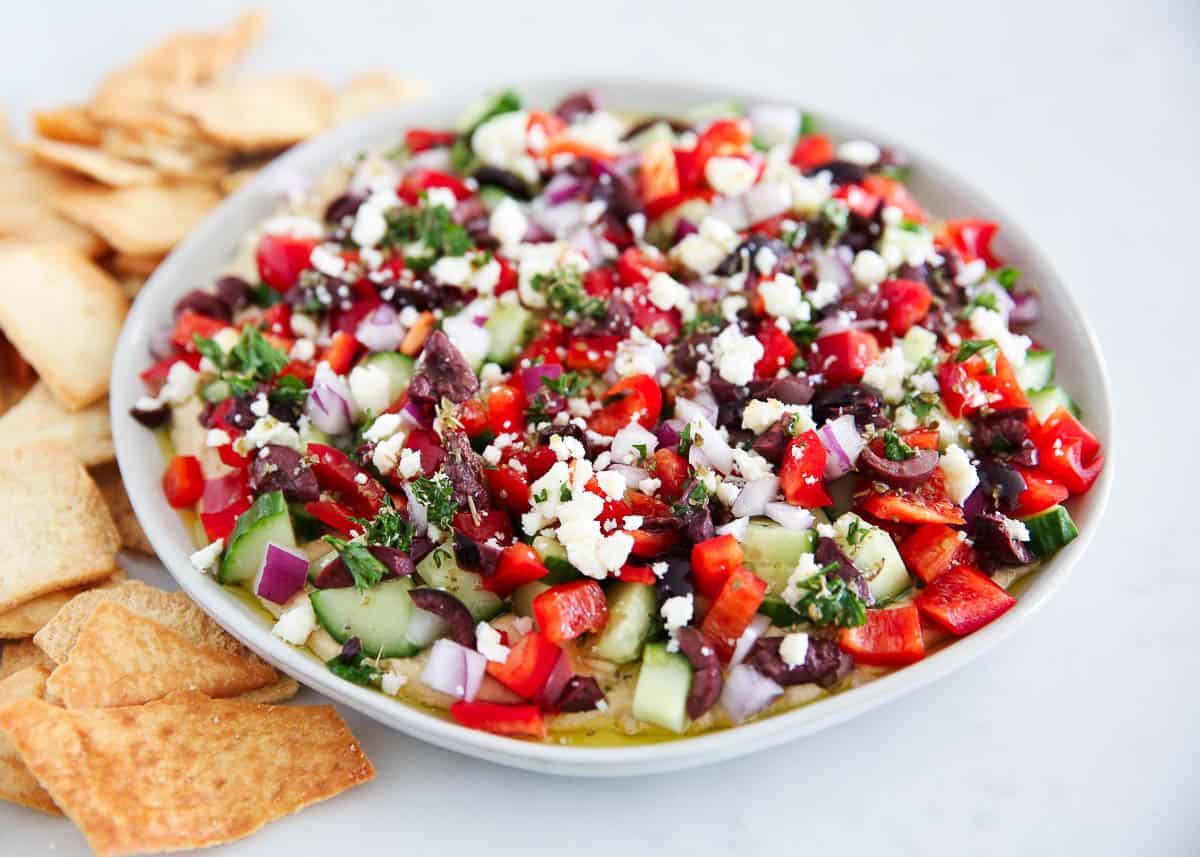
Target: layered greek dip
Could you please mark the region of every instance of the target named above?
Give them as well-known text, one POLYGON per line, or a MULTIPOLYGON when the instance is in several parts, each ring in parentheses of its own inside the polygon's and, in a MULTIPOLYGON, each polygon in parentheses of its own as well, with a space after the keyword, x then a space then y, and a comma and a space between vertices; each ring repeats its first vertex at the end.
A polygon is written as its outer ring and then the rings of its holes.
POLYGON ((681 115, 636 115, 581 92, 544 111, 508 91, 479 103, 451 129, 412 129, 389 150, 356 153, 323 181, 291 188, 220 278, 178 301, 174 326, 159 337, 133 417, 161 434, 171 457, 162 483, 169 504, 196 514, 195 568, 252 599, 274 619, 274 634, 324 661, 335 675, 494 733, 537 740, 608 743, 695 734, 779 712, 872 679, 994 621, 1015 604, 1014 583, 1077 535, 1068 507, 1101 473, 1101 448, 1056 380, 1054 351, 1020 331, 1038 315, 1035 287, 993 253, 994 222, 938 219, 908 189, 905 158, 868 140, 830 140, 813 118, 787 106, 711 104, 681 115))

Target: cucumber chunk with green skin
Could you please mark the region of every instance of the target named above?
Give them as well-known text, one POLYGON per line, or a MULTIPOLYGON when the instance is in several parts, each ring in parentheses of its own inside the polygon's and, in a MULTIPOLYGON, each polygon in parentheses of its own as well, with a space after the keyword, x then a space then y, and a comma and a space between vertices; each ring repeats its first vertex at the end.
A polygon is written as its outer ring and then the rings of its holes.
POLYGON ((720 100, 701 104, 691 108, 685 112, 683 118, 688 122, 694 125, 713 120, 724 118, 739 117, 743 115, 743 109, 738 102, 731 100, 720 100))
POLYGON ((876 602, 882 602, 895 597, 910 587, 912 582, 906 567, 890 534, 880 528, 871 525, 851 512, 838 519, 835 540, 867 580, 870 591, 876 602), (847 535, 852 520, 857 522, 853 544, 847 535))
POLYGON ((1018 380, 1022 387, 1027 391, 1041 390, 1053 384, 1055 376, 1055 353, 1051 350, 1030 349, 1027 353, 1025 362, 1017 371, 1018 380))
POLYGON ((273 543, 281 546, 294 547, 296 543, 288 506, 281 492, 276 491, 262 495, 256 499, 252 506, 239 517, 227 543, 227 548, 221 562, 218 578, 222 584, 238 583, 253 579, 264 559, 268 544, 273 543))
POLYGON ((742 544, 744 566, 768 584, 768 593, 778 595, 783 592, 789 577, 796 567, 803 553, 813 553, 817 540, 815 530, 796 531, 787 529, 767 518, 754 518, 749 523, 742 544))
POLYGON ((1059 504, 1036 515, 1022 519, 1030 535, 1029 548, 1035 556, 1041 557, 1055 552, 1077 537, 1078 530, 1067 510, 1059 504))
POLYGON ((646 646, 634 694, 633 713, 640 720, 657 725, 681 734, 687 726, 686 703, 692 680, 692 669, 685 655, 679 652, 668 652, 665 643, 653 643, 646 646))
POLYGON ((553 585, 567 582, 578 579, 583 577, 582 573, 568 560, 566 549, 553 535, 539 534, 533 540, 531 545, 545 564, 549 572, 540 582, 553 585))
POLYGON ((641 655, 644 644, 651 634, 658 612, 658 601, 654 585, 619 581, 610 585, 606 591, 609 616, 606 626, 591 639, 591 653, 595 656, 616 664, 628 663, 636 660, 641 655))
POLYGON ((317 620, 338 643, 344 643, 352 637, 359 637, 363 654, 367 657, 408 657, 420 651, 423 646, 411 641, 407 634, 414 608, 409 592, 413 583, 407 578, 387 580, 366 591, 351 587, 316 590, 309 595, 317 620))
POLYGON ((659 121, 632 137, 627 141, 631 148, 639 152, 647 148, 652 144, 658 142, 664 142, 671 146, 675 145, 675 135, 669 124, 664 121, 659 121))
POLYGON ((521 586, 514 590, 511 597, 511 604, 513 612, 520 616, 534 618, 532 605, 534 598, 552 587, 548 584, 541 581, 532 581, 521 586))
POLYGON ((1036 418, 1040 421, 1045 421, 1058 407, 1064 407, 1073 414, 1078 414, 1078 410, 1068 394, 1060 387, 1053 385, 1027 393, 1028 400, 1036 418))
POLYGON ((497 595, 484 589, 481 575, 463 569, 458 566, 452 550, 445 546, 440 546, 423 559, 416 567, 416 573, 427 585, 446 590, 456 596, 468 609, 476 621, 487 621, 503 611, 503 602, 497 595))
POLYGON ((480 125, 492 118, 505 113, 519 111, 522 107, 522 100, 519 94, 512 90, 505 90, 496 94, 482 97, 467 108, 460 114, 455 124, 455 130, 464 135, 469 135, 480 125))
POLYGON ((415 369, 415 362, 413 358, 396 352, 378 352, 367 357, 364 362, 364 366, 374 366, 384 371, 388 378, 388 392, 389 400, 394 402, 406 391, 415 369))
POLYGON ((217 403, 222 401, 229 397, 231 393, 231 389, 227 381, 218 379, 210 382, 203 387, 200 392, 200 396, 205 402, 217 403))
POLYGON ((496 306, 491 316, 484 324, 484 328, 491 336, 491 343, 487 356, 488 360, 506 366, 514 361, 527 340, 532 327, 533 317, 529 311, 517 303, 499 302, 496 306))

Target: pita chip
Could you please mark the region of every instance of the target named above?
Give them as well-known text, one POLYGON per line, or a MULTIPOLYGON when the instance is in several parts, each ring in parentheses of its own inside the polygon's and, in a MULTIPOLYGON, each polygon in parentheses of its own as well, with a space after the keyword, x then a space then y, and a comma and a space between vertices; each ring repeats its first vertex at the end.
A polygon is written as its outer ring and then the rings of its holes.
POLYGON ((220 201, 220 196, 211 185, 192 183, 159 183, 118 188, 83 187, 59 191, 51 196, 51 203, 58 211, 73 221, 93 230, 119 252, 133 256, 165 255, 199 224, 220 201))
POLYGON ((26 144, 27 151, 39 161, 77 173, 110 186, 124 186, 151 183, 157 179, 157 174, 153 169, 123 160, 91 146, 45 139, 36 139, 26 144))
POLYGON ((114 462, 92 469, 92 475, 105 499, 121 537, 122 546, 149 555, 154 555, 153 548, 141 527, 133 510, 127 494, 118 468, 114 462))
POLYGON ((86 108, 81 106, 66 106, 60 108, 34 111, 31 116, 35 131, 44 138, 64 142, 92 146, 99 144, 102 135, 101 129, 89 114, 86 108))
POLYGON ((281 676, 277 681, 258 689, 240 694, 235 698, 242 701, 263 704, 276 704, 292 699, 299 692, 300 686, 297 681, 289 676, 281 676))
POLYGON ((167 95, 166 102, 171 109, 195 120, 210 138, 241 151, 256 151, 280 149, 320 133, 329 126, 336 104, 334 93, 319 79, 299 74, 229 81, 209 86, 177 88, 167 95))
MULTIPOLYGON (((25 765, 13 744, 0 731, 0 798, 51 814, 61 814, 54 802, 25 765)), ((41 700, 43 696, 47 670, 33 665, 0 680, 0 709, 8 704, 27 699, 41 700)))
MULTIPOLYGON (((0 639, 22 639, 31 637, 49 622, 60 609, 86 588, 71 588, 45 594, 4 612, 0 612, 0 639)), ((118 570, 97 585, 99 587, 115 585, 126 580, 124 571, 118 570)))
POLYGON ((105 398, 79 411, 71 412, 64 407, 45 382, 38 382, 12 407, 0 416, 0 456, 10 450, 42 442, 54 443, 70 450, 83 465, 90 466, 112 461, 115 455, 109 418, 108 400, 105 398))
POLYGON ((39 648, 27 639, 3 644, 0 650, 0 680, 28 667, 45 667, 48 673, 58 665, 39 648))

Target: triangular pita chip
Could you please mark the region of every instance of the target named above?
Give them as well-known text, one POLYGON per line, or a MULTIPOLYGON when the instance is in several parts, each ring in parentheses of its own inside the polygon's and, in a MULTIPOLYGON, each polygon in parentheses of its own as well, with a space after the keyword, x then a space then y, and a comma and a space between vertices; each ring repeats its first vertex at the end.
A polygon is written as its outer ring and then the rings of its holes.
POLYGON ((92 469, 92 474, 105 499, 121 537, 122 547, 153 555, 154 551, 139 523, 130 503, 125 487, 116 463, 111 463, 92 469))
POLYGON ((27 151, 38 160, 85 176, 110 186, 124 186, 149 183, 156 180, 157 174, 150 168, 122 160, 94 147, 52 140, 35 139, 26 144, 27 151))
POLYGON ((0 328, 69 410, 79 410, 101 398, 107 391, 112 358, 129 303, 117 283, 105 272, 76 252, 60 247, 11 244, 0 248, 0 328))
POLYGON ((57 664, 37 646, 28 640, 5 643, 0 650, 0 680, 28 667, 35 666, 45 667, 49 671, 55 668, 57 664))
MULTIPOLYGON (((54 802, 25 765, 14 745, 0 732, 0 799, 9 801, 52 814, 61 814, 54 802)), ((0 681, 0 709, 8 704, 27 699, 40 700, 43 696, 47 672, 43 667, 26 667, 0 681)))
POLYGON ((94 404, 75 412, 68 411, 44 382, 38 382, 11 408, 0 416, 0 456, 9 450, 41 442, 54 443, 70 450, 83 465, 90 466, 112 461, 115 455, 110 425, 108 399, 104 398, 94 404))
POLYGON ((299 692, 300 686, 297 681, 289 676, 281 676, 277 681, 269 685, 240 694, 235 698, 242 701, 263 704, 272 704, 284 702, 294 697, 299 692))
POLYGON ((220 196, 210 185, 190 183, 162 183, 119 188, 92 187, 63 190, 52 195, 51 201, 55 208, 67 217, 97 232, 116 250, 129 255, 162 255, 170 251, 207 216, 220 200, 220 196))
POLYGON ((230 81, 203 87, 181 87, 169 93, 165 101, 170 108, 197 121, 204 132, 214 140, 242 151, 256 151, 280 149, 320 133, 330 125, 336 105, 336 97, 326 84, 314 77, 293 74, 230 81))
POLYGON ((83 467, 67 451, 52 445, 38 445, 5 452, 0 458, 0 588, 0 610, 7 610, 45 593, 92 582, 111 575, 119 547, 119 535, 98 488, 83 467))
MULTIPOLYGON (((54 617, 57 612, 74 597, 84 591, 84 588, 70 588, 39 596, 7 611, 0 612, 0 639, 22 639, 31 637, 54 617)), ((114 585, 125 580, 126 574, 119 570, 100 583, 101 587, 114 585)))
POLYGON ((41 136, 52 140, 94 146, 101 141, 101 129, 89 114, 86 108, 78 106, 66 106, 58 108, 45 110, 35 110, 31 117, 35 131, 41 136))
POLYGON ((373 766, 332 706, 310 707, 265 706, 233 700, 211 700, 194 693, 184 693, 136 708, 63 710, 37 700, 20 701, 0 710, 0 724, 40 782, 101 857, 204 847, 243 838, 270 822, 374 778, 373 766))
POLYGON ((373 112, 428 95, 431 87, 426 82, 403 79, 389 72, 380 71, 362 74, 356 77, 339 92, 337 98, 336 121, 341 122, 351 118, 373 112))

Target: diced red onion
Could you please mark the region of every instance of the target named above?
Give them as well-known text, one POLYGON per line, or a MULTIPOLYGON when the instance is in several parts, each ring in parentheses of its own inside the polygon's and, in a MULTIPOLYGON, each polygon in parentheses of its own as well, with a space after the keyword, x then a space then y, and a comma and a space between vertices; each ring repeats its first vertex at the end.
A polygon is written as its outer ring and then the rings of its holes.
POLYGON ((732 514, 736 517, 742 517, 764 514, 767 506, 777 495, 779 489, 780 479, 775 476, 765 476, 745 484, 731 508, 732 514))
POLYGON ((801 113, 796 108, 784 105, 761 104, 752 106, 747 113, 754 135, 768 145, 773 145, 792 142, 798 136, 801 124, 801 113))
POLYGON ((855 424, 853 415, 844 414, 827 422, 817 431, 818 437, 828 453, 824 477, 830 480, 839 478, 852 469, 865 444, 855 424))
POLYGON ((710 423, 703 425, 699 431, 693 430, 693 443, 689 452, 689 461, 694 467, 708 466, 724 474, 730 473, 733 468, 733 451, 729 444, 710 423))
POLYGON ((675 407, 675 416, 687 423, 697 418, 701 418, 714 425, 718 418, 718 407, 710 392, 701 392, 693 399, 677 397, 675 407))
POLYGON ((676 244, 683 240, 687 235, 699 233, 699 227, 688 218, 681 217, 677 219, 672 243, 676 244))
POLYGON ((673 418, 663 422, 656 427, 655 434, 658 439, 660 445, 667 448, 675 449, 680 442, 682 430, 685 424, 684 421, 678 418, 673 418))
POLYGON ((408 512, 409 518, 418 533, 424 533, 428 526, 428 515, 426 506, 420 501, 412 490, 409 484, 405 483, 404 492, 408 502, 408 512))
POLYGON ((577 198, 587 189, 587 182, 565 172, 557 175, 549 182, 543 192, 543 198, 549 206, 557 206, 577 198))
POLYGON ((315 426, 325 432, 335 435, 348 431, 351 426, 351 393, 345 379, 332 371, 328 364, 322 361, 315 372, 313 387, 306 401, 304 412, 315 426))
POLYGON ((354 336, 371 352, 394 351, 401 343, 405 336, 405 330, 394 308, 386 303, 382 303, 359 323, 354 336))
POLYGON ((733 229, 737 231, 745 230, 753 223, 746 205, 744 197, 740 195, 735 197, 719 197, 715 199, 711 206, 709 214, 727 224, 733 229))
POLYGON ((865 319, 851 318, 848 313, 834 312, 817 322, 818 338, 847 330, 867 330, 883 326, 882 322, 876 319, 865 319))
POLYGON ((471 314, 465 312, 443 319, 442 328, 471 366, 479 366, 485 358, 491 347, 491 335, 489 331, 475 324, 471 314))
POLYGON ((801 531, 808 529, 813 525, 814 517, 809 510, 781 501, 775 501, 766 503, 764 511, 767 516, 788 530, 801 531))
POLYGON ((542 387, 544 378, 555 379, 561 377, 563 370, 562 365, 555 363, 544 363, 522 369, 520 375, 522 387, 527 398, 531 397, 542 387))
POLYGON ((202 497, 202 508, 205 513, 210 514, 223 511, 236 501, 247 496, 246 474, 242 471, 234 471, 222 477, 205 480, 204 489, 202 497))
POLYGON ((458 699, 472 701, 478 693, 486 671, 486 658, 481 654, 448 639, 438 639, 430 650, 429 658, 421 675, 421 681, 430 687, 458 699))
POLYGON ((560 697, 565 686, 572 676, 573 672, 570 658, 564 650, 558 658, 545 684, 535 700, 541 707, 548 708, 554 705, 560 697))
POLYGON ((852 284, 852 276, 849 261, 833 250, 823 249, 816 249, 810 255, 813 264, 819 281, 824 281, 833 283, 844 289, 852 284))
POLYGON ((782 687, 756 670, 744 664, 739 664, 731 669, 726 677, 721 696, 721 703, 730 716, 736 723, 740 723, 767 707, 775 699, 783 693, 782 687))
POLYGON ((401 419, 415 427, 429 429, 432 425, 432 420, 420 405, 413 400, 409 400, 400 412, 401 419))
POLYGON ((148 350, 151 357, 155 360, 162 360, 170 356, 175 353, 175 349, 173 341, 173 331, 169 328, 158 331, 151 335, 148 344, 148 350))
POLYGON ((639 483, 648 478, 649 474, 646 470, 636 467, 624 464, 612 464, 608 469, 621 475, 630 490, 638 490, 639 483))
POLYGON ((714 531, 715 535, 733 535, 738 542, 743 542, 748 531, 749 521, 749 517, 737 517, 725 524, 715 527, 714 531))
POLYGON ((639 460, 641 451, 635 447, 644 445, 646 454, 651 454, 657 449, 658 439, 655 434, 651 432, 637 422, 632 422, 614 435, 610 450, 613 461, 620 463, 628 463, 639 460))
POLYGON ((754 643, 770 628, 771 622, 768 616, 761 614, 756 614, 738 640, 730 662, 731 667, 736 666, 744 661, 754 643))
POLYGON ((286 603, 303 588, 308 574, 309 562, 306 556, 297 550, 273 543, 269 543, 254 583, 254 590, 258 596, 280 605, 286 603))
POLYGON ((569 231, 565 237, 569 246, 583 254, 590 261, 596 264, 603 256, 603 249, 599 238, 591 227, 582 225, 569 231))
POLYGON ((1040 317, 1040 308, 1038 300, 1035 295, 1028 293, 1023 293, 1012 296, 1013 304, 1009 317, 1010 323, 1015 325, 1034 324, 1040 317))
POLYGON ((752 187, 743 194, 744 205, 752 223, 759 223, 790 210, 792 203, 792 196, 790 187, 786 184, 778 182, 760 183, 752 187))

